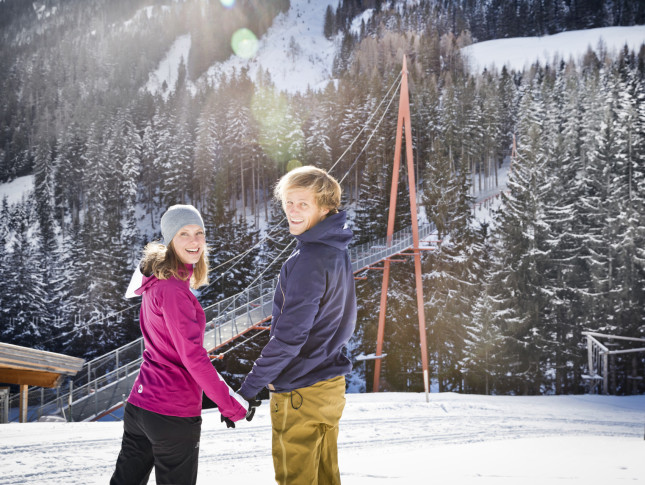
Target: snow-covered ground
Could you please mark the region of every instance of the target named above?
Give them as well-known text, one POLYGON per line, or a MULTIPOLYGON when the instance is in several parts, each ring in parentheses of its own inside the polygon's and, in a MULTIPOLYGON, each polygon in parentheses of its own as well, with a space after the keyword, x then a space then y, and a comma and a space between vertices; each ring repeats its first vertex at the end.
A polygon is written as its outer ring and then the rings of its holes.
POLYGON ((24 197, 28 197, 30 191, 33 191, 34 187, 34 176, 32 175, 19 177, 10 182, 0 184, 0 203, 6 198, 8 204, 14 204, 21 201, 24 197))
POLYGON ((610 53, 617 53, 626 45, 632 50, 638 53, 641 44, 645 43, 645 25, 625 27, 611 27, 565 32, 548 36, 499 39, 477 43, 462 49, 467 58, 468 65, 474 73, 493 66, 499 69, 504 65, 513 70, 519 71, 538 61, 543 65, 553 61, 555 57, 567 61, 571 59, 577 61, 582 58, 589 48, 597 50, 600 44, 610 53))
MULTIPOLYGON (((423 393, 381 393, 377 394, 349 394, 341 426, 338 451, 343 485, 381 484, 474 484, 478 485, 517 484, 535 485, 645 483, 645 396, 620 397, 591 395, 573 396, 488 396, 432 393, 428 404, 423 393)), ((120 446, 122 422, 74 423, 40 423, 2 425, 0 436, 0 484, 83 485, 108 483, 120 446)), ((198 484, 248 485, 273 483, 271 454, 269 409, 266 400, 251 423, 243 422, 233 431, 224 427, 216 410, 204 411, 203 419, 198 484)))
POLYGON ((229 60, 211 67, 206 75, 211 82, 215 82, 220 72, 230 73, 235 69, 238 73, 242 67, 249 67, 249 77, 254 80, 260 68, 269 71, 272 79, 278 89, 293 93, 306 91, 308 87, 321 90, 331 79, 331 72, 336 46, 334 42, 326 39, 323 32, 325 12, 329 5, 336 9, 339 0, 291 0, 289 10, 278 15, 269 29, 259 40, 257 53, 249 59, 233 55, 229 60))
POLYGON ((156 71, 150 74, 146 89, 151 93, 155 94, 159 91, 163 92, 164 98, 167 98, 168 93, 174 90, 178 77, 178 68, 182 60, 186 65, 191 45, 191 38, 190 34, 186 34, 177 38, 164 58, 160 63, 156 71), (162 89, 165 81, 167 90, 162 89))

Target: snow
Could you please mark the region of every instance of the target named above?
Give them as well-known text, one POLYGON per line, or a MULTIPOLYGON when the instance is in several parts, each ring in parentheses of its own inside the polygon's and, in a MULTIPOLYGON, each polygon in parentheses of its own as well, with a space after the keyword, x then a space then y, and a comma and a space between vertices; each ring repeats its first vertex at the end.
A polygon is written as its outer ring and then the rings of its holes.
POLYGON ((372 17, 374 13, 374 9, 367 9, 353 19, 349 30, 352 34, 359 35, 361 32, 361 27, 363 23, 367 24, 372 17))
MULTIPOLYGON (((328 5, 336 9, 339 0, 291 0, 290 10, 278 15, 269 29, 258 41, 258 51, 249 59, 233 55, 226 61, 211 66, 198 82, 216 83, 221 73, 229 75, 248 67, 250 78, 255 80, 260 69, 269 72, 272 80, 278 90, 293 93, 303 93, 308 89, 321 90, 331 81, 334 56, 340 46, 340 36, 327 40, 323 34, 325 12, 328 5)), ((486 67, 507 65, 511 69, 520 70, 538 60, 542 62, 552 61, 556 53, 567 61, 570 57, 577 59, 585 53, 588 47, 597 48, 601 39, 609 51, 617 51, 626 44, 636 51, 645 40, 645 26, 627 27, 611 27, 561 33, 550 36, 501 39, 477 43, 462 49, 471 70, 477 72, 486 67)), ((190 47, 190 37, 185 35, 177 39, 156 71, 152 73, 146 87, 152 93, 158 92, 165 80, 169 90, 173 90, 181 57, 187 60, 190 47)), ((368 9, 353 20, 351 27, 353 33, 360 32, 361 19, 367 21, 373 14, 373 9, 368 9)), ((418 2, 408 1, 409 6, 418 2)))
POLYGON ((177 38, 160 64, 155 72, 150 74, 146 89, 153 94, 157 94, 161 90, 165 99, 174 88, 178 78, 178 68, 183 58, 184 65, 187 64, 188 57, 191 45, 191 38, 190 34, 186 34, 177 38), (168 90, 164 91, 162 87, 165 81, 168 90))
POLYGON ((216 82, 220 73, 231 74, 235 68, 236 72, 248 66, 250 79, 255 79, 260 68, 270 73, 271 78, 278 90, 294 93, 306 91, 308 87, 321 90, 331 79, 332 66, 336 47, 334 42, 326 39, 323 32, 325 12, 329 5, 336 9, 339 0, 292 0, 289 11, 277 15, 268 31, 260 38, 256 54, 249 60, 234 55, 226 61, 211 67, 206 75, 211 83, 216 82))
MULTIPOLYGON (((376 394, 348 394, 339 437, 339 460, 343 485, 352 485, 381 483, 390 485, 439 483, 488 485, 497 484, 606 484, 626 481, 645 483, 644 439, 645 396, 491 396, 432 393, 428 403, 422 393, 380 393, 376 394)), ((46 422, 3 425, 0 455, 4 458, 0 484, 103 484, 109 481, 120 447, 123 423, 114 421, 91 423, 62 423, 46 422)), ((203 418, 198 484, 221 483, 229 484, 272 483, 271 434, 268 402, 264 401, 252 423, 242 422, 233 431, 221 424, 218 410, 204 411, 203 418)))
MULTIPOLYGON (((124 27, 129 27, 133 25, 137 21, 143 19, 152 19, 156 6, 147 6, 138 10, 131 19, 124 22, 124 27)), ((165 13, 170 11, 170 6, 159 6, 159 12, 165 13)))
POLYGON ((28 196, 30 191, 33 191, 34 187, 34 176, 32 175, 19 177, 12 181, 0 185, 0 202, 7 196, 7 200, 10 205, 20 202, 23 198, 28 196))
MULTIPOLYGON (((409 393, 348 394, 339 441, 341 475, 344 485, 445 483, 486 485, 499 484, 606 484, 626 481, 645 483, 644 436, 645 396, 489 396, 431 393, 427 404, 423 394, 409 393)), ((120 446, 122 423, 116 422, 72 423, 46 422, 2 425, 0 484, 103 484, 109 481, 120 446)), ((278 88, 290 92, 323 87, 331 78, 331 67, 336 45, 322 35, 324 13, 328 4, 335 8, 338 0, 292 0, 289 12, 279 15, 265 36, 260 39, 258 52, 250 61, 234 57, 208 71, 212 77, 218 69, 227 72, 248 65, 252 79, 260 67, 268 69, 278 88), (292 37, 299 49, 289 54, 292 37)), ((204 411, 198 483, 272 483, 271 437, 269 409, 265 400, 251 423, 242 422, 235 430, 225 429, 216 410, 204 411)), ((570 32, 539 38, 507 39, 484 42, 466 47, 474 70, 493 65, 520 69, 536 60, 551 61, 556 51, 564 58, 581 56, 589 46, 596 47, 601 37, 609 50, 617 50, 625 43, 636 50, 645 39, 645 25, 570 32)), ((181 58, 187 59, 191 40, 187 35, 178 38, 148 82, 147 88, 154 92, 166 81, 172 90, 181 58)), ((0 185, 0 199, 6 195, 10 204, 17 202, 33 189, 33 175, 0 185)), ((476 210, 486 212, 480 205, 476 210)))
POLYGON ((462 49, 471 70, 475 72, 494 66, 500 69, 504 64, 511 70, 519 71, 538 61, 542 64, 553 61, 556 54, 562 59, 567 61, 571 58, 576 61, 584 55, 590 46, 595 51, 601 41, 609 52, 618 52, 627 44, 630 49, 637 52, 645 41, 645 25, 627 27, 611 27, 565 32, 549 36, 500 39, 477 43, 462 49))

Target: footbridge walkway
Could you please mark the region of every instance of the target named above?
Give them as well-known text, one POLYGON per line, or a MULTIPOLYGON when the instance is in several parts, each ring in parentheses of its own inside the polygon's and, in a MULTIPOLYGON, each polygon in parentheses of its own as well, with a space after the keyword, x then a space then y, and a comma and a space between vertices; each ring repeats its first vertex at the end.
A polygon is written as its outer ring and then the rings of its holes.
MULTIPOLYGON (((31 388, 28 421, 34 421, 46 416, 61 416, 68 421, 88 421, 100 419, 122 405, 129 392, 138 373, 144 347, 143 338, 138 338, 132 342, 86 363, 69 384, 68 390, 64 392, 60 389, 31 388)), ((218 350, 252 330, 262 328, 271 318, 273 292, 277 282, 275 278, 250 287, 205 309, 207 319, 204 346, 212 356, 218 350)), ((413 243, 411 228, 407 228, 395 233, 389 243, 384 237, 350 249, 353 270, 356 275, 393 256, 412 249, 413 243)), ((427 238, 436 232, 434 224, 423 224, 418 228, 422 248, 427 238)), ((14 403, 10 401, 10 407, 14 407, 14 403)))

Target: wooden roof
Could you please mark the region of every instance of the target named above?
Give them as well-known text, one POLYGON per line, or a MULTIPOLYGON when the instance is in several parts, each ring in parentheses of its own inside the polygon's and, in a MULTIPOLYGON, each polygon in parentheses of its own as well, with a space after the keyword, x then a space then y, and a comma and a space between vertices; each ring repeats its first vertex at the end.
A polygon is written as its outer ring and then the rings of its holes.
POLYGON ((0 383, 47 387, 49 388, 58 387, 66 376, 73 376, 81 369, 84 363, 84 359, 4 343, 0 343, 0 383))

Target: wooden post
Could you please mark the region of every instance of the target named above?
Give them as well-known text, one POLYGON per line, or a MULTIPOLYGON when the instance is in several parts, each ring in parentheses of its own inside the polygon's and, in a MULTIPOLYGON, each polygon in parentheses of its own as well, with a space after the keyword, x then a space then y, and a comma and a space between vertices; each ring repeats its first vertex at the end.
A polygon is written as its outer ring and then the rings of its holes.
POLYGON ((19 415, 19 422, 26 423, 28 418, 28 385, 20 384, 20 392, 19 415))
POLYGON ((608 393, 609 385, 608 387, 609 381, 609 376, 608 353, 603 351, 602 355, 603 361, 603 394, 607 395, 608 393))
POLYGON ((591 336, 587 335, 587 343, 588 357, 588 361, 589 373, 592 378, 596 373, 593 360, 593 344, 591 336))

